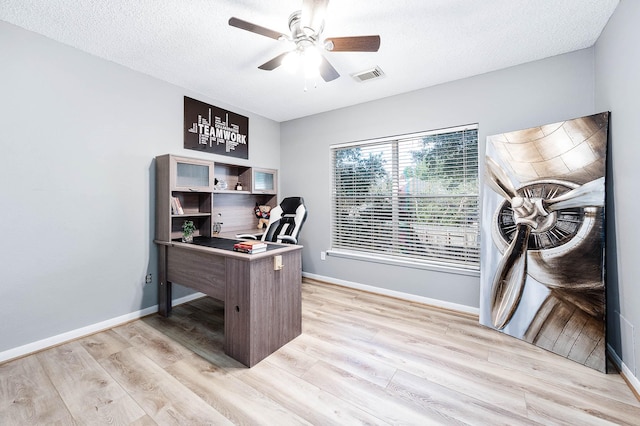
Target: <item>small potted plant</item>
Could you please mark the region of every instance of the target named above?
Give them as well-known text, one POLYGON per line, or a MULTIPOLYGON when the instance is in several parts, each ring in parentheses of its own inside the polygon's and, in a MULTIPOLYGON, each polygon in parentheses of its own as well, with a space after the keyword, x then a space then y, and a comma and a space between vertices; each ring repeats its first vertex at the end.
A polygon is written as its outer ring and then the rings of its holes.
POLYGON ((182 226, 183 234, 182 238, 182 242, 190 243, 193 242, 193 233, 195 232, 196 228, 192 220, 185 220, 182 226))

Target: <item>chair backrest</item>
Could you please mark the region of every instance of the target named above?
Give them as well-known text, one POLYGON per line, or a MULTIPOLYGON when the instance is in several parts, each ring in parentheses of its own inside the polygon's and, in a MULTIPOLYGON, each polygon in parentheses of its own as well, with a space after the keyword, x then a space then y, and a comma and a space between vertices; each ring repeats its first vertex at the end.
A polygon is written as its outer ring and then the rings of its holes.
POLYGON ((265 232, 262 237, 262 241, 275 242, 280 242, 297 244, 298 236, 307 216, 307 211, 302 197, 287 197, 277 206, 270 211, 269 223, 265 232))

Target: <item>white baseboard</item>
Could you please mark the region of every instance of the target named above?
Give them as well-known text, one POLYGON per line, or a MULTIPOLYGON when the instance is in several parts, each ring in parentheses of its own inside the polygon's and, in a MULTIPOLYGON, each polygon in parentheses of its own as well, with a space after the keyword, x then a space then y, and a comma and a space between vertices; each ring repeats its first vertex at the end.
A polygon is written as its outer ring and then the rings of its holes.
MULTIPOLYGON (((83 337, 99 332, 154 313, 158 311, 158 304, 150 307, 134 312, 117 317, 64 333, 34 342, 4 351, 0 353, 0 363, 24 356, 83 337)), ((176 306, 204 296, 205 294, 198 292, 172 301, 172 305, 176 306)))
POLYGON ((337 285, 356 289, 409 301, 421 303, 450 310, 462 312, 474 315, 479 315, 479 308, 444 301, 411 294, 382 288, 323 276, 303 272, 302 275, 309 278, 337 285))
POLYGON ((616 364, 619 369, 629 385, 632 387, 636 395, 640 395, 640 381, 626 365, 618 355, 611 345, 607 344, 608 353, 616 364))

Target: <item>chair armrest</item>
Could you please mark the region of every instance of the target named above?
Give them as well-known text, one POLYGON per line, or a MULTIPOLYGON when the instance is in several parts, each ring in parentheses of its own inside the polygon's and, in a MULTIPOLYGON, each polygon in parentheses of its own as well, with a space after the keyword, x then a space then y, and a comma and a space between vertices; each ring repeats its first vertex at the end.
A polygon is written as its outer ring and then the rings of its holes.
POLYGON ((297 239, 293 237, 284 235, 277 237, 278 242, 286 243, 291 244, 297 244, 297 239))
POLYGON ((239 234, 241 235, 236 235, 236 238, 243 239, 257 240, 258 239, 255 235, 247 234, 239 234))

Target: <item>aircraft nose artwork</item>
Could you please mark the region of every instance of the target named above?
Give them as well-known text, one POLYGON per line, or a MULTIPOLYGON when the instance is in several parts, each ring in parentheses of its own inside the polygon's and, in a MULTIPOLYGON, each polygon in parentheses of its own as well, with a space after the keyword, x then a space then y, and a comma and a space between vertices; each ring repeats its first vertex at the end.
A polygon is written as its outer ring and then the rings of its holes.
POLYGON ((484 193, 483 258, 498 260, 482 262, 482 278, 481 323, 534 344, 601 371, 606 370, 604 331, 604 222, 606 149, 608 128, 608 112, 574 120, 489 137, 487 142, 486 173, 487 189, 484 193), (576 332, 566 333, 568 325, 574 328, 576 332))

